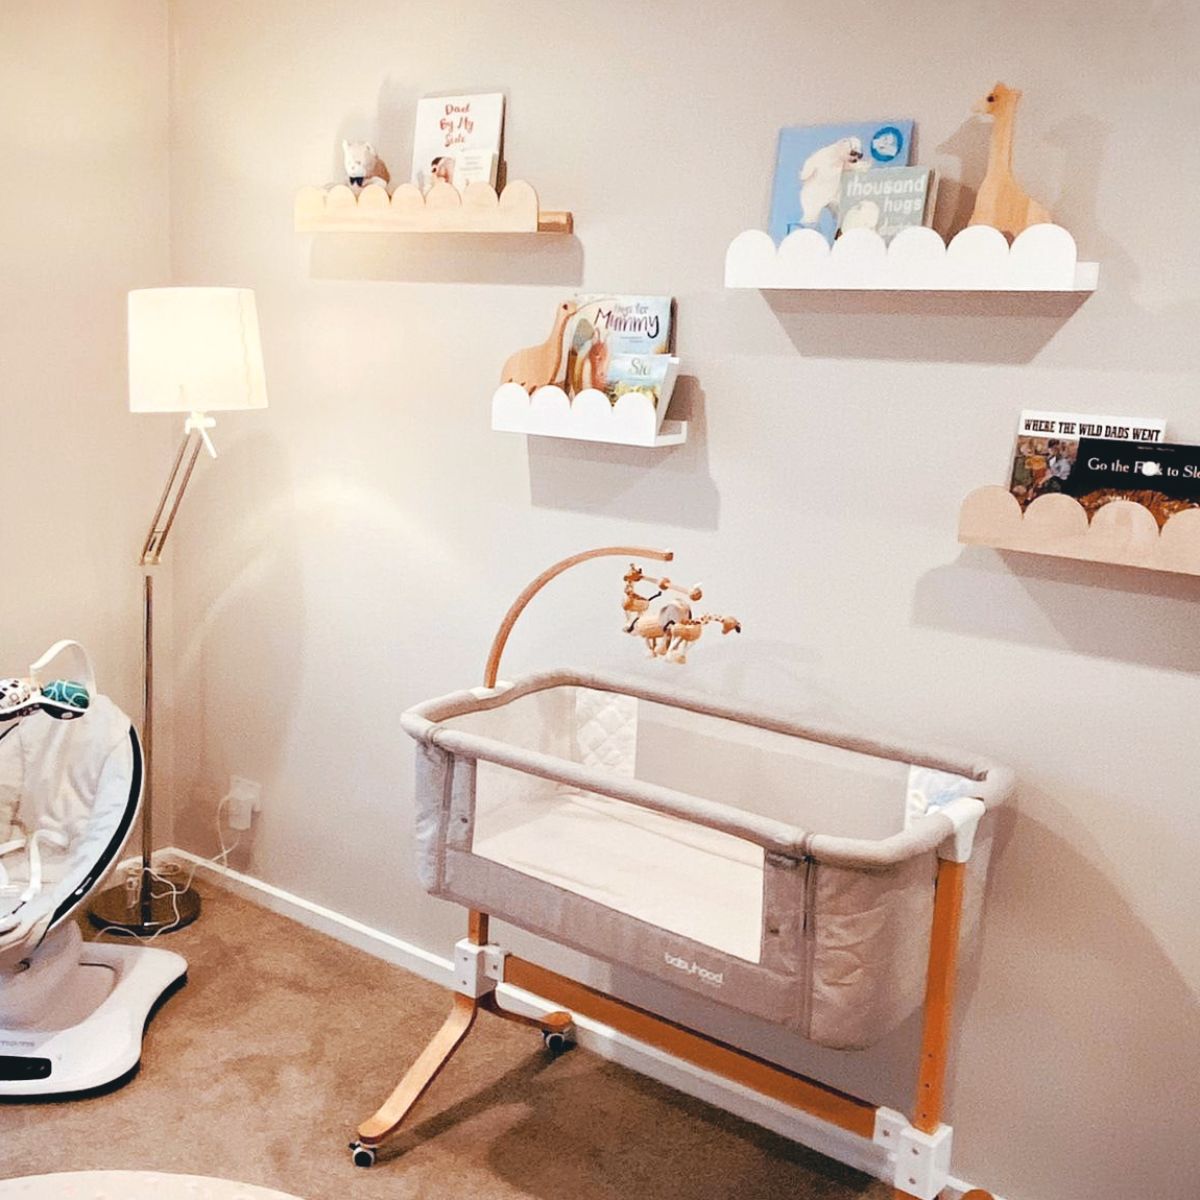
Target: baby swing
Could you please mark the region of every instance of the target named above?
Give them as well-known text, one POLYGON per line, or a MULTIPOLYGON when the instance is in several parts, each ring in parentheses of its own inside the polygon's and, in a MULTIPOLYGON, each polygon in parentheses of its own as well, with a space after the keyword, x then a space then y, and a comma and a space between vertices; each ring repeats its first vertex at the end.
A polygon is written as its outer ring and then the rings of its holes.
MULTIPOLYGON (((552 1052, 569 1045, 576 1013, 796 1108, 871 1142, 897 1197, 936 1200, 949 1180, 951 1128, 940 1120, 967 864, 982 875, 990 842, 988 810, 1009 795, 1013 778, 1007 768, 969 755, 884 741, 644 680, 561 670, 498 684, 500 658, 516 618, 544 584, 579 562, 606 555, 671 561, 670 552, 613 546, 578 554, 545 571, 518 597, 495 635, 482 686, 419 704, 402 715, 402 726, 417 742, 417 834, 422 882, 430 892, 470 909, 469 936, 455 947, 455 994, 450 1017, 381 1109, 361 1125, 351 1151, 357 1165, 369 1166, 464 1039, 480 1010, 539 1027, 552 1052), (848 1050, 870 1046, 923 1006, 923 1032, 914 1119, 819 1083, 506 952, 489 937, 489 914, 552 940, 781 1026, 821 1045, 848 1050), (539 1022, 500 1008, 496 994, 503 983, 563 1006, 539 1022)), ((737 618, 692 614, 702 592, 659 580, 653 596, 640 593, 646 574, 635 563, 625 577, 624 632, 643 638, 653 658, 682 661, 708 625, 739 632, 737 618)))
POLYGON ((142 796, 143 762, 139 738, 128 718, 107 697, 97 694, 89 659, 77 642, 58 642, 31 668, 29 679, 0 681, 0 1098, 77 1093, 98 1088, 131 1073, 140 1060, 143 1031, 153 1007, 186 973, 186 960, 173 952, 147 947, 84 943, 73 915, 113 868, 137 816, 142 796), (69 651, 77 659, 76 681, 38 682, 50 664, 69 651))

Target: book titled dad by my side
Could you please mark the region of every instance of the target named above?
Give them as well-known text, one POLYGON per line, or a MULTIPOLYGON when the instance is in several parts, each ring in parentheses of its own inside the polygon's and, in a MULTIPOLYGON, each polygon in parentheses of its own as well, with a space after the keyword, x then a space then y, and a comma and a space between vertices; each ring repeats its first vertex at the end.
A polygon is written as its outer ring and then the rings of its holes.
POLYGON ((504 98, 503 93, 422 97, 417 106, 411 179, 425 192, 439 180, 453 185, 461 191, 473 182, 486 182, 496 186, 503 134, 504 98))
POLYGON ((796 229, 815 228, 832 244, 840 223, 840 201, 843 179, 847 173, 868 171, 874 167, 908 166, 911 160, 913 119, 895 119, 878 121, 785 127, 780 131, 769 225, 770 236, 778 243, 796 229))

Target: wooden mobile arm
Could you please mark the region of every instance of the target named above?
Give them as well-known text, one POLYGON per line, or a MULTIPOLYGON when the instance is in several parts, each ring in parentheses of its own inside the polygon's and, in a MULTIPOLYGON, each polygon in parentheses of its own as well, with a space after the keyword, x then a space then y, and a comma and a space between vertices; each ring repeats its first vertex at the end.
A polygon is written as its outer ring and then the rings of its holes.
POLYGON ((611 546, 598 548, 576 554, 561 561, 544 571, 521 592, 506 614, 492 643, 484 672, 484 686, 489 689, 495 687, 498 676, 501 658, 513 626, 533 597, 554 578, 576 565, 595 558, 612 556, 635 558, 647 558, 665 562, 673 561, 673 551, 637 547, 611 546))

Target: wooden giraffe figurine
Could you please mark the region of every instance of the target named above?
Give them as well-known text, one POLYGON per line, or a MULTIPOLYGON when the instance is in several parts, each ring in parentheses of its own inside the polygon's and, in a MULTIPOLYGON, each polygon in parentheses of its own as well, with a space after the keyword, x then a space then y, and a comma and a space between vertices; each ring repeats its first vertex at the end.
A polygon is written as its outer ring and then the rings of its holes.
POLYGON ((544 343, 519 350, 509 357, 503 368, 501 383, 516 382, 529 391, 553 383, 557 378, 562 359, 564 329, 567 321, 578 310, 575 302, 567 301, 558 306, 552 331, 544 343))
POLYGON ((978 194, 969 225, 985 224, 993 226, 1012 238, 1031 225, 1051 222, 1052 218, 1048 210, 1023 191, 1016 181, 1012 170, 1013 136, 1016 108, 1023 93, 998 82, 984 99, 974 106, 975 113, 993 117, 994 123, 991 138, 987 172, 978 194))

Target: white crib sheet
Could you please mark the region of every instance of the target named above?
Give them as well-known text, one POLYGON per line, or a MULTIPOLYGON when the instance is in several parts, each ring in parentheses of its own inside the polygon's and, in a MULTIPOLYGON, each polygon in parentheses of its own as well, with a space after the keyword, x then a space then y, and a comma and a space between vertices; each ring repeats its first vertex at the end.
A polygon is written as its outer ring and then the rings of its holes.
POLYGON ((511 794, 489 797, 481 776, 472 853, 522 873, 563 888, 625 914, 751 962, 760 962, 763 901, 763 850, 736 837, 590 793, 511 794))

